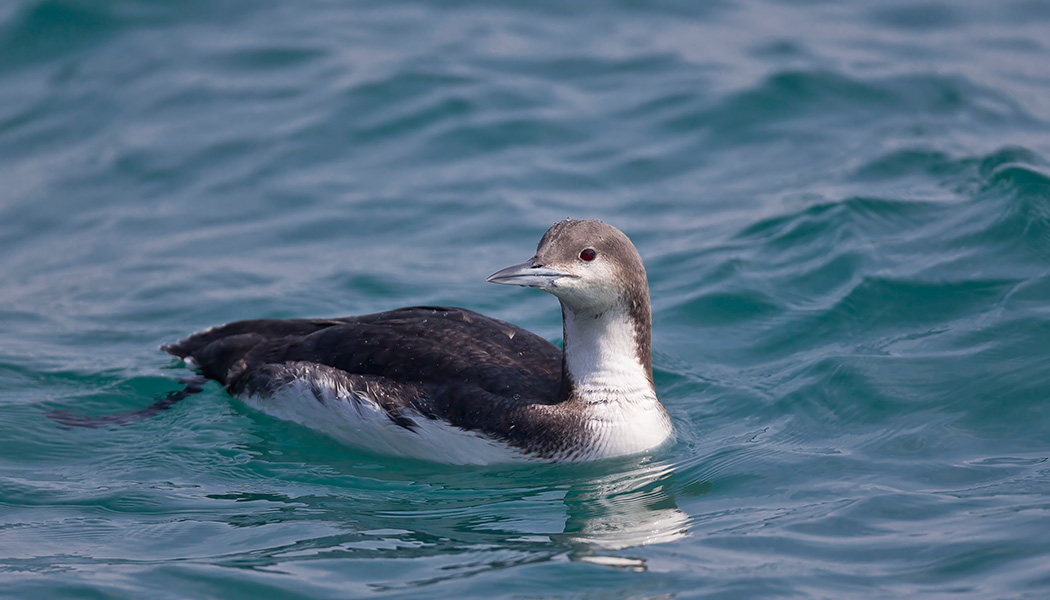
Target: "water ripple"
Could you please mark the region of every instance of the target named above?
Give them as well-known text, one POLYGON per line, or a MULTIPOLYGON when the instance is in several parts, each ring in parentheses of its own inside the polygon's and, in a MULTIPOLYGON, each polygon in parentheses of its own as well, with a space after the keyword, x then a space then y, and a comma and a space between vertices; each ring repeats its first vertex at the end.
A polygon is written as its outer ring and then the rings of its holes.
POLYGON ((16 0, 0 8, 0 453, 0 567, 8 593, 18 596, 401 596, 673 597, 1025 597, 1046 590, 1047 396, 1046 342, 1050 337, 1050 85, 1045 70, 1047 8, 1036 2, 840 4, 726 1, 592 2, 306 3, 16 0), (197 329, 233 319, 351 314, 424 303, 463 305, 509 319, 556 341, 561 331, 555 301, 534 291, 486 287, 483 276, 527 255, 546 226, 566 216, 600 217, 628 231, 645 257, 653 295, 656 386, 674 421, 677 440, 653 455, 597 465, 449 468, 353 452, 310 431, 251 412, 215 386, 134 427, 60 430, 43 415, 56 407, 97 415, 138 408, 173 389, 178 367, 155 348, 197 329))

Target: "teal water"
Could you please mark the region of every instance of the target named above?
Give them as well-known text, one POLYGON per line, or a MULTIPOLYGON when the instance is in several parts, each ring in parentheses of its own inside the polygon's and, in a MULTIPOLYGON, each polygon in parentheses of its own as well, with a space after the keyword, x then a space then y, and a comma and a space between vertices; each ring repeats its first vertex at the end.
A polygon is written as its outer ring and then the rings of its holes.
POLYGON ((1050 585, 1050 7, 1041 1, 965 2, 583 1, 411 3, 122 0, 13 0, 0 4, 0 596, 19 598, 442 598, 1045 598, 1050 585), (546 226, 567 216, 604 219, 629 233, 647 262, 653 297, 656 384, 678 430, 676 443, 650 456, 590 465, 465 468, 400 461, 349 450, 311 431, 252 412, 214 386, 155 418, 115 429, 60 429, 43 415, 56 407, 99 415, 143 407, 187 373, 156 347, 208 326, 241 318, 335 316, 422 304, 457 304, 515 322, 555 341, 561 334, 556 300, 539 292, 485 284, 487 274, 528 257, 546 226))

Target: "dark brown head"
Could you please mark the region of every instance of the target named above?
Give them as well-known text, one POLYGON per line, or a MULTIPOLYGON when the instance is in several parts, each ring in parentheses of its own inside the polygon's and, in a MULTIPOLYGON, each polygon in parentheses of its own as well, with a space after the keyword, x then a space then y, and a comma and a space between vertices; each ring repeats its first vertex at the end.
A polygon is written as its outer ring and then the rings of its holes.
POLYGON ((644 309, 648 323, 649 299, 646 273, 640 256, 628 237, 615 227, 595 220, 579 220, 567 219, 553 225, 544 235, 538 245, 536 253, 529 261, 502 270, 490 276, 487 280, 496 283, 536 287, 557 296, 567 308, 578 316, 599 315, 618 308, 633 312, 644 309))

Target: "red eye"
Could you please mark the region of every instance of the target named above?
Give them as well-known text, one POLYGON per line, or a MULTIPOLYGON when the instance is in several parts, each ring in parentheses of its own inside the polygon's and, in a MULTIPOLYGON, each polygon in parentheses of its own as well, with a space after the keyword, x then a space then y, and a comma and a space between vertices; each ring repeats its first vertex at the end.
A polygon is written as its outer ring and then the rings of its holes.
POLYGON ((592 249, 588 248, 583 250, 580 254, 580 258, 584 261, 591 262, 596 256, 596 251, 592 249))

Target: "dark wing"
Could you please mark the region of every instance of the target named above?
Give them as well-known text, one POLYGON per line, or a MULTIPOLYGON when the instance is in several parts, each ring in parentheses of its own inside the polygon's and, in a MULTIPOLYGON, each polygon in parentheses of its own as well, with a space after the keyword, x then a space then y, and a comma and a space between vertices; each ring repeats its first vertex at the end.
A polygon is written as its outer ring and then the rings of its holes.
POLYGON ((236 322, 197 334, 163 349, 181 358, 192 357, 206 376, 221 382, 236 393, 244 378, 267 365, 291 363, 313 363, 335 368, 348 374, 382 378, 400 384, 418 385, 437 392, 458 385, 508 399, 517 397, 528 402, 555 402, 561 375, 561 349, 520 327, 464 309, 436 307, 411 307, 375 314, 335 319, 252 320, 236 322))

